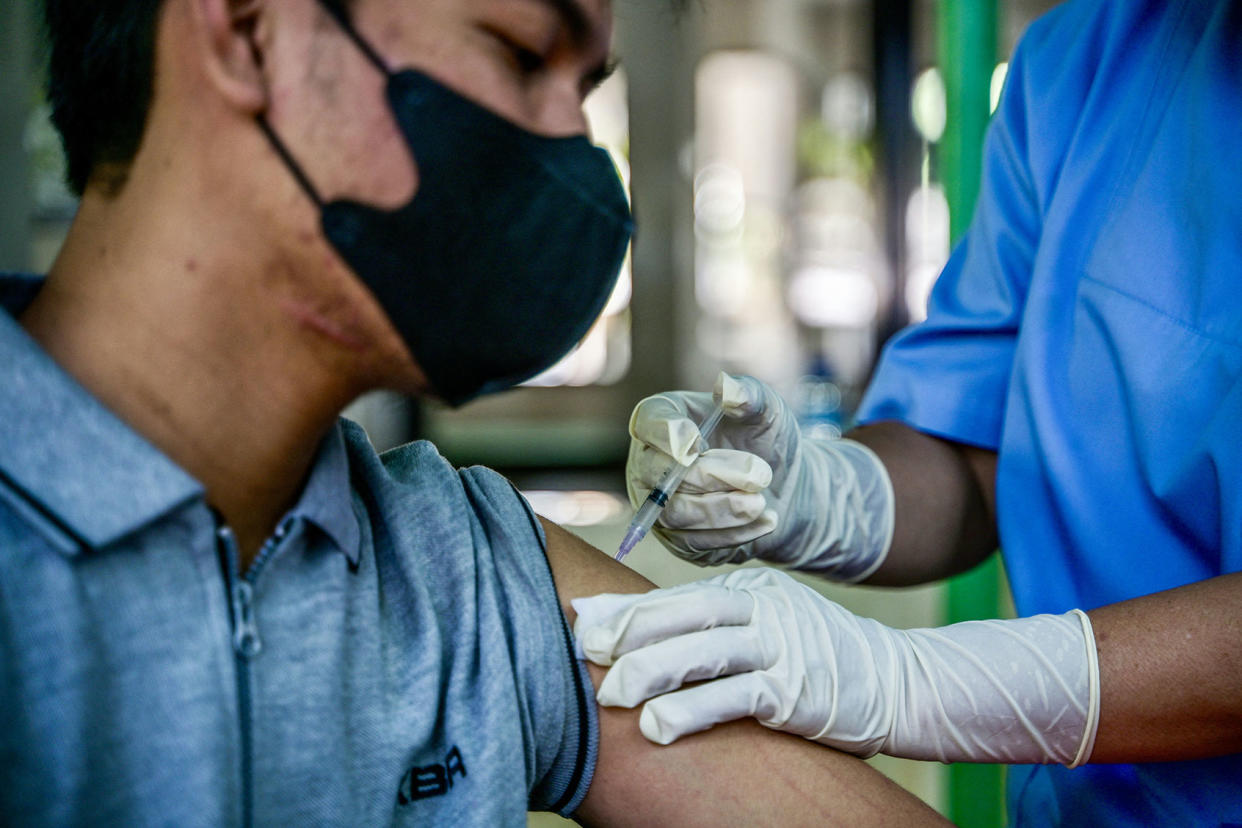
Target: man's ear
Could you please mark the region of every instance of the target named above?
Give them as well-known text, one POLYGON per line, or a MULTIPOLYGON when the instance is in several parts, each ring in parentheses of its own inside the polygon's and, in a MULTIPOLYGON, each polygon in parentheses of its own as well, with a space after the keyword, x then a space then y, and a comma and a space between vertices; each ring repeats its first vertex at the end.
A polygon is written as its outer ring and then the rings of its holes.
POLYGON ((188 0, 191 7, 191 21, 195 28, 205 77, 213 84, 225 100, 248 114, 257 114, 266 108, 268 101, 268 84, 263 65, 263 48, 270 31, 269 4, 264 0, 188 0))

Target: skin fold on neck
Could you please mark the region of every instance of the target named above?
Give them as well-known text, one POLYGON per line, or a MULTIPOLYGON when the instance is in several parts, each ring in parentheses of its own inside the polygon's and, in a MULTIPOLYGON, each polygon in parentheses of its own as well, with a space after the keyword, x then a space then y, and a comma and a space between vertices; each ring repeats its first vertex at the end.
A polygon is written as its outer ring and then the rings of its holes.
POLYGON ((19 321, 66 371, 117 415, 199 481, 237 535, 245 562, 250 560, 299 493, 320 441, 346 404, 373 384, 356 352, 305 320, 321 316, 305 309, 324 298, 301 295, 287 281, 271 276, 285 266, 277 259, 259 263, 237 253, 247 245, 213 245, 205 239, 246 237, 240 228, 202 226, 205 213, 177 216, 181 201, 143 197, 147 183, 135 177, 118 197, 108 198, 88 190, 72 230, 41 292, 19 321), (160 204, 160 216, 148 215, 145 204, 160 204))

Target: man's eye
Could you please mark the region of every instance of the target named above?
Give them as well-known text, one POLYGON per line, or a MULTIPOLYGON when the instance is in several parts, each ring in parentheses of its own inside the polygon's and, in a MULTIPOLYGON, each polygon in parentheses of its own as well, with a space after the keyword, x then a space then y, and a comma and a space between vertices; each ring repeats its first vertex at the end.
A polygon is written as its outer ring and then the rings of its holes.
POLYGON ((546 61, 543 56, 533 50, 511 43, 510 48, 512 52, 520 70, 525 74, 533 74, 545 67, 546 61))
POLYGON ((510 58, 518 70, 524 75, 532 75, 543 69, 547 63, 546 58, 537 51, 526 46, 520 42, 500 32, 492 31, 493 35, 508 53, 510 58))

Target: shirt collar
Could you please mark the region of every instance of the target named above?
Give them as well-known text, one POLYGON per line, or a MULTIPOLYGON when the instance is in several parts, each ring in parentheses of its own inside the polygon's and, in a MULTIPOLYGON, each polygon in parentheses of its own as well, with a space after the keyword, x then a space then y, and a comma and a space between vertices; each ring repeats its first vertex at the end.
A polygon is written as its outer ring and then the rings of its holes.
POLYGON ((203 496, 202 486, 102 405, 52 360, 15 320, 34 297, 42 282, 36 277, 0 274, 0 351, 4 364, 5 381, 0 384, 0 419, 4 433, 0 443, 0 485, 7 485, 14 494, 69 537, 73 551, 103 548, 178 507, 203 496))
POLYGON ((304 519, 321 529, 347 558, 352 566, 357 567, 360 557, 361 535, 354 507, 348 457, 339 421, 322 442, 301 497, 285 518, 285 522, 299 518, 304 519))

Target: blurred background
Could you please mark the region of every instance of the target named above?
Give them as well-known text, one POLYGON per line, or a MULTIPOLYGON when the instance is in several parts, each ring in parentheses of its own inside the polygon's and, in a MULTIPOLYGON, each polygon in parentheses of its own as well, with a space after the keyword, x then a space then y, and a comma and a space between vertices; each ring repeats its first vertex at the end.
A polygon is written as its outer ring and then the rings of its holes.
MULTIPOLYGON (((347 412, 367 428, 378 448, 427 437, 457 464, 486 463, 510 476, 540 512, 608 551, 615 549, 631 514, 622 489, 628 413, 643 396, 671 388, 710 389, 718 370, 754 374, 791 399, 808 433, 833 437, 846 430, 883 342, 900 327, 923 318, 927 293, 973 209, 983 131, 1003 87, 1008 58, 1028 22, 1055 4, 1048 0, 696 0, 679 14, 667 0, 614 0, 620 69, 588 102, 594 138, 609 149, 630 190, 639 228, 625 271, 601 319, 571 355, 521 389, 475 402, 457 411, 380 393, 361 400, 347 412)), ((38 0, 3 0, 0 4, 0 269, 44 271, 53 259, 77 205, 63 184, 63 158, 43 102, 38 0)), ((814 586, 852 609, 904 628, 1009 613, 1003 576, 996 562, 949 584, 903 591, 814 586)), ((1001 768, 916 763, 878 757, 872 763, 963 826, 1002 825, 1001 768)), ((663 586, 703 577, 706 572, 675 560, 650 538, 626 562, 663 586)))

